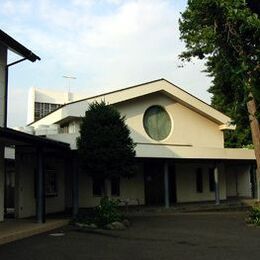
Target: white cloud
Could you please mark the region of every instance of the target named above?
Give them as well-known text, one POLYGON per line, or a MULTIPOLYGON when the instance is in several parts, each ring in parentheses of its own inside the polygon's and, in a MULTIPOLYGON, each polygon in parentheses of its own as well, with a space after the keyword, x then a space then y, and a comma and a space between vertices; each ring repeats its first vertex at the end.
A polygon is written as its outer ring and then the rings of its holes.
MULTIPOLYGON (((28 23, 15 24, 9 28, 25 39, 24 44, 41 54, 42 60, 37 67, 40 75, 48 75, 48 79, 52 86, 45 86, 50 88, 57 83, 57 78, 67 73, 77 76, 74 89, 82 91, 88 89, 92 92, 108 91, 114 88, 118 88, 151 80, 164 77, 203 99, 209 102, 209 96, 206 91, 211 80, 201 73, 203 66, 201 62, 186 65, 183 69, 178 68, 179 61, 178 56, 184 47, 179 40, 178 21, 180 11, 174 1, 166 0, 73 0, 63 5, 57 1, 41 0, 36 4, 30 1, 30 8, 35 9, 33 20, 28 23), (103 11, 95 11, 96 5, 104 7, 103 11)), ((38 77, 37 84, 40 88, 47 79, 38 77)), ((24 20, 21 15, 20 20, 24 20)))
POLYGON ((0 12, 6 15, 22 15, 27 14, 30 12, 31 8, 31 6, 29 2, 24 0, 3 0, 3 1, 1 4, 0 12))

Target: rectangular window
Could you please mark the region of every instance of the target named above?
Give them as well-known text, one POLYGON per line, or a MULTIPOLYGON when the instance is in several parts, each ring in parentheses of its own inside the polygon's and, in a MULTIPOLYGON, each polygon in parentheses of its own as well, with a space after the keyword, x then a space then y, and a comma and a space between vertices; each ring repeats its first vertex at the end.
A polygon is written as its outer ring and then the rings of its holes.
POLYGON ((37 120, 43 117, 56 109, 62 105, 60 104, 45 103, 39 102, 35 102, 34 119, 35 120, 37 120))
POLYGON ((120 178, 118 177, 114 177, 112 178, 111 179, 111 195, 114 196, 120 196, 120 178))
POLYGON ((198 193, 202 193, 203 191, 203 178, 202 169, 200 168, 199 167, 196 171, 196 189, 198 193))
POLYGON ((209 168, 208 177, 209 175, 209 188, 210 192, 214 192, 215 190, 215 183, 214 172, 214 168, 209 168))
POLYGON ((61 125, 60 129, 60 133, 69 133, 69 124, 67 123, 68 124, 61 125))
POLYGON ((45 195, 48 196, 57 196, 58 191, 57 190, 57 174, 56 170, 51 169, 47 169, 45 173, 45 195))
POLYGON ((95 178, 92 178, 92 187, 93 195, 96 196, 100 196, 104 195, 104 192, 105 184, 104 180, 99 179, 95 178))

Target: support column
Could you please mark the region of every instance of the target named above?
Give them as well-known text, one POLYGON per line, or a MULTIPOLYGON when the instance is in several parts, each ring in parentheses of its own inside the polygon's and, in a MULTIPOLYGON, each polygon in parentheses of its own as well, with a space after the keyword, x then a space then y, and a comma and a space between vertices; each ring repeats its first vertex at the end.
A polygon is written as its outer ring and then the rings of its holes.
POLYGON ((165 208, 169 208, 170 204, 169 197, 169 170, 168 163, 166 160, 164 163, 164 183, 165 199, 165 208))
POLYGON ((45 178, 44 174, 43 157, 43 152, 41 148, 38 148, 37 151, 37 175, 36 182, 37 180, 36 191, 36 219, 37 223, 45 223, 45 184, 44 186, 45 178))
POLYGON ((5 176, 4 157, 4 146, 0 144, 0 221, 1 223, 4 219, 4 190, 5 176))
POLYGON ((220 200, 219 185, 219 170, 217 166, 214 169, 214 173, 215 189, 215 197, 216 205, 219 205, 220 204, 220 200))
POLYGON ((79 209, 79 176, 78 163, 77 158, 75 153, 73 156, 73 181, 72 186, 73 184, 72 191, 72 208, 73 218, 75 219, 77 217, 79 209))
MULTIPOLYGON (((0 126, 2 127, 6 127, 5 121, 6 119, 6 112, 7 114, 6 107, 6 77, 7 54, 7 47, 0 43, 0 126)), ((0 222, 4 220, 4 205, 5 175, 5 167, 4 150, 5 148, 3 144, 0 144, 0 222)))
POLYGON ((1 44, 0 45, 0 125, 1 127, 5 127, 6 126, 5 122, 6 118, 6 112, 7 114, 6 107, 6 94, 7 96, 6 89, 6 79, 7 81, 6 74, 7 56, 7 48, 1 44))

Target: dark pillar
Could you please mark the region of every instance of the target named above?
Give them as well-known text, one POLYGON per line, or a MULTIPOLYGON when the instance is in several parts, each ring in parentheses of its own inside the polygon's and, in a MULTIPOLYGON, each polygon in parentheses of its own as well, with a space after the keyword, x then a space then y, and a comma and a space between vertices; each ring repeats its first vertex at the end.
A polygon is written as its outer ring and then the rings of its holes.
POLYGON ((215 197, 216 205, 219 205, 220 204, 220 200, 219 187, 219 170, 217 166, 214 168, 214 172, 215 188, 215 197))
POLYGON ((169 208, 170 204, 169 199, 169 170, 168 163, 166 160, 164 163, 164 183, 165 199, 165 208, 169 208))
POLYGON ((36 179, 36 184, 37 182, 36 189, 36 219, 37 223, 45 223, 45 184, 44 186, 45 178, 44 174, 43 157, 43 153, 42 148, 38 148, 37 151, 37 160, 36 179))
POLYGON ((73 218, 75 219, 77 217, 79 209, 79 175, 78 162, 76 154, 73 154, 73 175, 72 192, 72 204, 73 218))

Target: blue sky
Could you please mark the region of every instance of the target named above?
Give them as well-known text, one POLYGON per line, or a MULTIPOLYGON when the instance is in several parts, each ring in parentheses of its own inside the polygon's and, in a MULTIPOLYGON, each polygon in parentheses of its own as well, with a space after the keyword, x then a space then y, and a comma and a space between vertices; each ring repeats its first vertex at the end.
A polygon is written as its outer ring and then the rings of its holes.
MULTIPOLYGON (((1 29, 9 34, 41 57, 41 61, 35 63, 25 62, 10 68, 9 87, 9 107, 8 122, 9 126, 20 126, 26 124, 27 102, 28 89, 32 87, 66 91, 67 81, 61 76, 69 74, 78 78, 71 83, 73 92, 82 92, 89 95, 120 88, 164 77, 207 102, 211 102, 207 90, 210 85, 210 79, 202 71, 204 67, 201 61, 186 63, 182 69, 177 66, 181 64, 177 57, 184 48, 184 44, 179 40, 178 21, 180 14, 185 8, 186 0, 83 0, 1 0, 0 17, 1 29)), ((9 62, 18 58, 14 55, 9 55, 9 62)))

